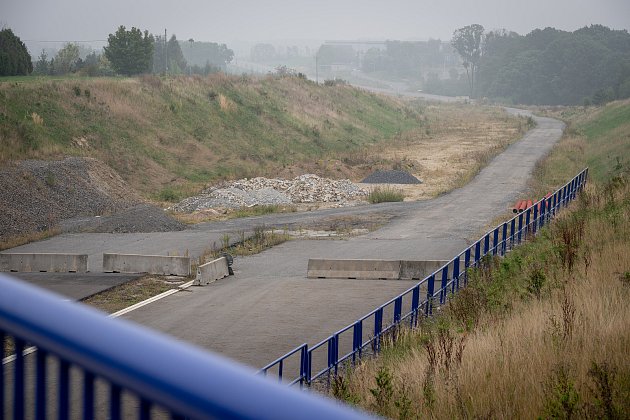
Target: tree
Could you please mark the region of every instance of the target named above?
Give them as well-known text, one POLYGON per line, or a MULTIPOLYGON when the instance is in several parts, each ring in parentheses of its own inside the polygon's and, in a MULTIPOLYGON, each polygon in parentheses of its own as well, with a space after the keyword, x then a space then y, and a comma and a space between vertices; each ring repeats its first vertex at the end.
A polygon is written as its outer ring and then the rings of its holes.
POLYGON ((33 71, 33 67, 30 55, 24 43, 8 28, 0 31, 0 76, 4 76, 25 75, 29 74, 33 71))
POLYGON ((154 45, 153 68, 153 73, 166 73, 175 74, 182 73, 188 66, 181 49, 180 44, 177 40, 176 35, 173 34, 170 39, 166 44, 166 56, 165 58, 164 38, 160 36, 154 36, 154 45), (167 60, 168 68, 164 68, 167 60))
POLYGON ((55 72, 58 74, 65 74, 77 71, 77 65, 80 59, 79 49, 76 44, 68 43, 62 49, 58 51, 55 57, 55 72))
POLYGON ((462 58, 469 82, 470 92, 470 97, 474 98, 474 90, 479 61, 482 54, 482 42, 484 31, 484 27, 478 24, 474 24, 455 30, 451 42, 453 47, 459 54, 462 58))
POLYGON ((154 38, 145 30, 143 34, 139 29, 133 27, 128 32, 122 24, 118 29, 115 34, 109 34, 108 40, 108 44, 104 49, 104 53, 113 68, 117 73, 125 75, 131 75, 143 73, 149 71, 151 67, 153 56, 153 48, 154 38))
POLYGON ((45 51, 46 50, 42 50, 37 62, 36 62, 34 67, 33 74, 44 76, 42 75, 48 75, 49 73, 49 66, 48 57, 45 51))

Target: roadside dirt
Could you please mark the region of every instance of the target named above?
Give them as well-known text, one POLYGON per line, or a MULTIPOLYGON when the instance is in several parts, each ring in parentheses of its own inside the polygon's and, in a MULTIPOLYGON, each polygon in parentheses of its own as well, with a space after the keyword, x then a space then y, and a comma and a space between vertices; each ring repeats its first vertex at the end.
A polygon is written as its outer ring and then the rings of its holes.
MULTIPOLYGON (((383 158, 403 163, 411 174, 422 180, 422 184, 396 184, 395 187, 401 189, 405 194, 405 201, 413 201, 433 198, 443 193, 464 185, 493 157, 497 155, 512 143, 520 138, 528 129, 527 120, 515 117, 509 117, 504 110, 496 108, 483 108, 462 104, 427 107, 426 113, 431 116, 430 124, 431 130, 423 133, 411 133, 403 145, 383 151, 383 158)), ((362 188, 371 189, 383 184, 359 184, 362 188)))

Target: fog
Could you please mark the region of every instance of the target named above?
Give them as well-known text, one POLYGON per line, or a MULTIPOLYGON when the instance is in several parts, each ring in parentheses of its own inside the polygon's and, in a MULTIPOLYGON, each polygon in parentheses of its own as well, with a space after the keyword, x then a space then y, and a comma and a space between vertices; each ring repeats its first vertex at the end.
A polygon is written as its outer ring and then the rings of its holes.
POLYGON ((552 27, 565 30, 573 30, 596 22, 617 29, 628 29, 630 24, 630 2, 626 0, 535 0, 524 1, 502 0, 272 0, 203 1, 199 0, 166 1, 160 0, 113 0, 105 1, 67 0, 0 0, 0 23, 10 28, 25 41, 31 50, 41 45, 40 41, 90 41, 93 46, 102 46, 109 33, 113 33, 119 25, 134 26, 161 34, 167 27, 169 34, 175 33, 179 39, 222 42, 234 47, 260 41, 305 40, 319 41, 332 39, 423 40, 430 38, 448 40, 455 29, 473 23, 479 23, 488 29, 504 28, 524 34, 536 28, 552 27))

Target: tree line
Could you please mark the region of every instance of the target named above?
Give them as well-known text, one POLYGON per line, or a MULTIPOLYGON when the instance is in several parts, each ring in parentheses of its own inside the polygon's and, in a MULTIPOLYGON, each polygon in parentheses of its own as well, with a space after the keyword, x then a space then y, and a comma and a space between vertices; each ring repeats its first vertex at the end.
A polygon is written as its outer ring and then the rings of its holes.
POLYGON ((109 34, 107 43, 102 52, 86 51, 76 44, 68 43, 51 58, 43 50, 34 65, 25 44, 9 28, 0 32, 0 76, 29 75, 53 75, 76 74, 87 76, 108 76, 117 74, 130 76, 143 73, 166 74, 208 74, 224 70, 234 57, 234 52, 225 45, 210 42, 178 41, 174 34, 167 41, 164 36, 153 35, 134 27, 129 30, 121 25, 114 34, 109 34), (189 64, 186 58, 187 53, 195 63, 189 64))
MULTIPOLYGON (((630 34, 625 30, 614 30, 601 25, 593 25, 570 32, 558 30, 553 28, 537 29, 524 36, 505 30, 485 32, 481 25, 471 25, 455 31, 452 41, 453 46, 460 54, 468 75, 467 93, 472 97, 499 98, 511 103, 553 105, 579 105, 601 104, 612 100, 630 97, 630 34)), ((444 81, 436 90, 447 91, 449 83, 444 81)), ((464 94, 459 83, 460 94, 464 94)))

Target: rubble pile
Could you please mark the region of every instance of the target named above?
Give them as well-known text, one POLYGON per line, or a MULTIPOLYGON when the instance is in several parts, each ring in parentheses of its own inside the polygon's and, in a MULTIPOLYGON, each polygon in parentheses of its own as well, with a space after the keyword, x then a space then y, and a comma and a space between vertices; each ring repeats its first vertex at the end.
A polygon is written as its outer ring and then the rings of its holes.
POLYGON ((313 174, 305 174, 290 180, 259 177, 248 179, 243 179, 208 188, 199 195, 187 198, 169 209, 181 212, 192 212, 212 208, 227 208, 250 207, 257 205, 279 205, 297 203, 341 203, 363 199, 369 192, 348 180, 334 180, 317 176, 313 174))

